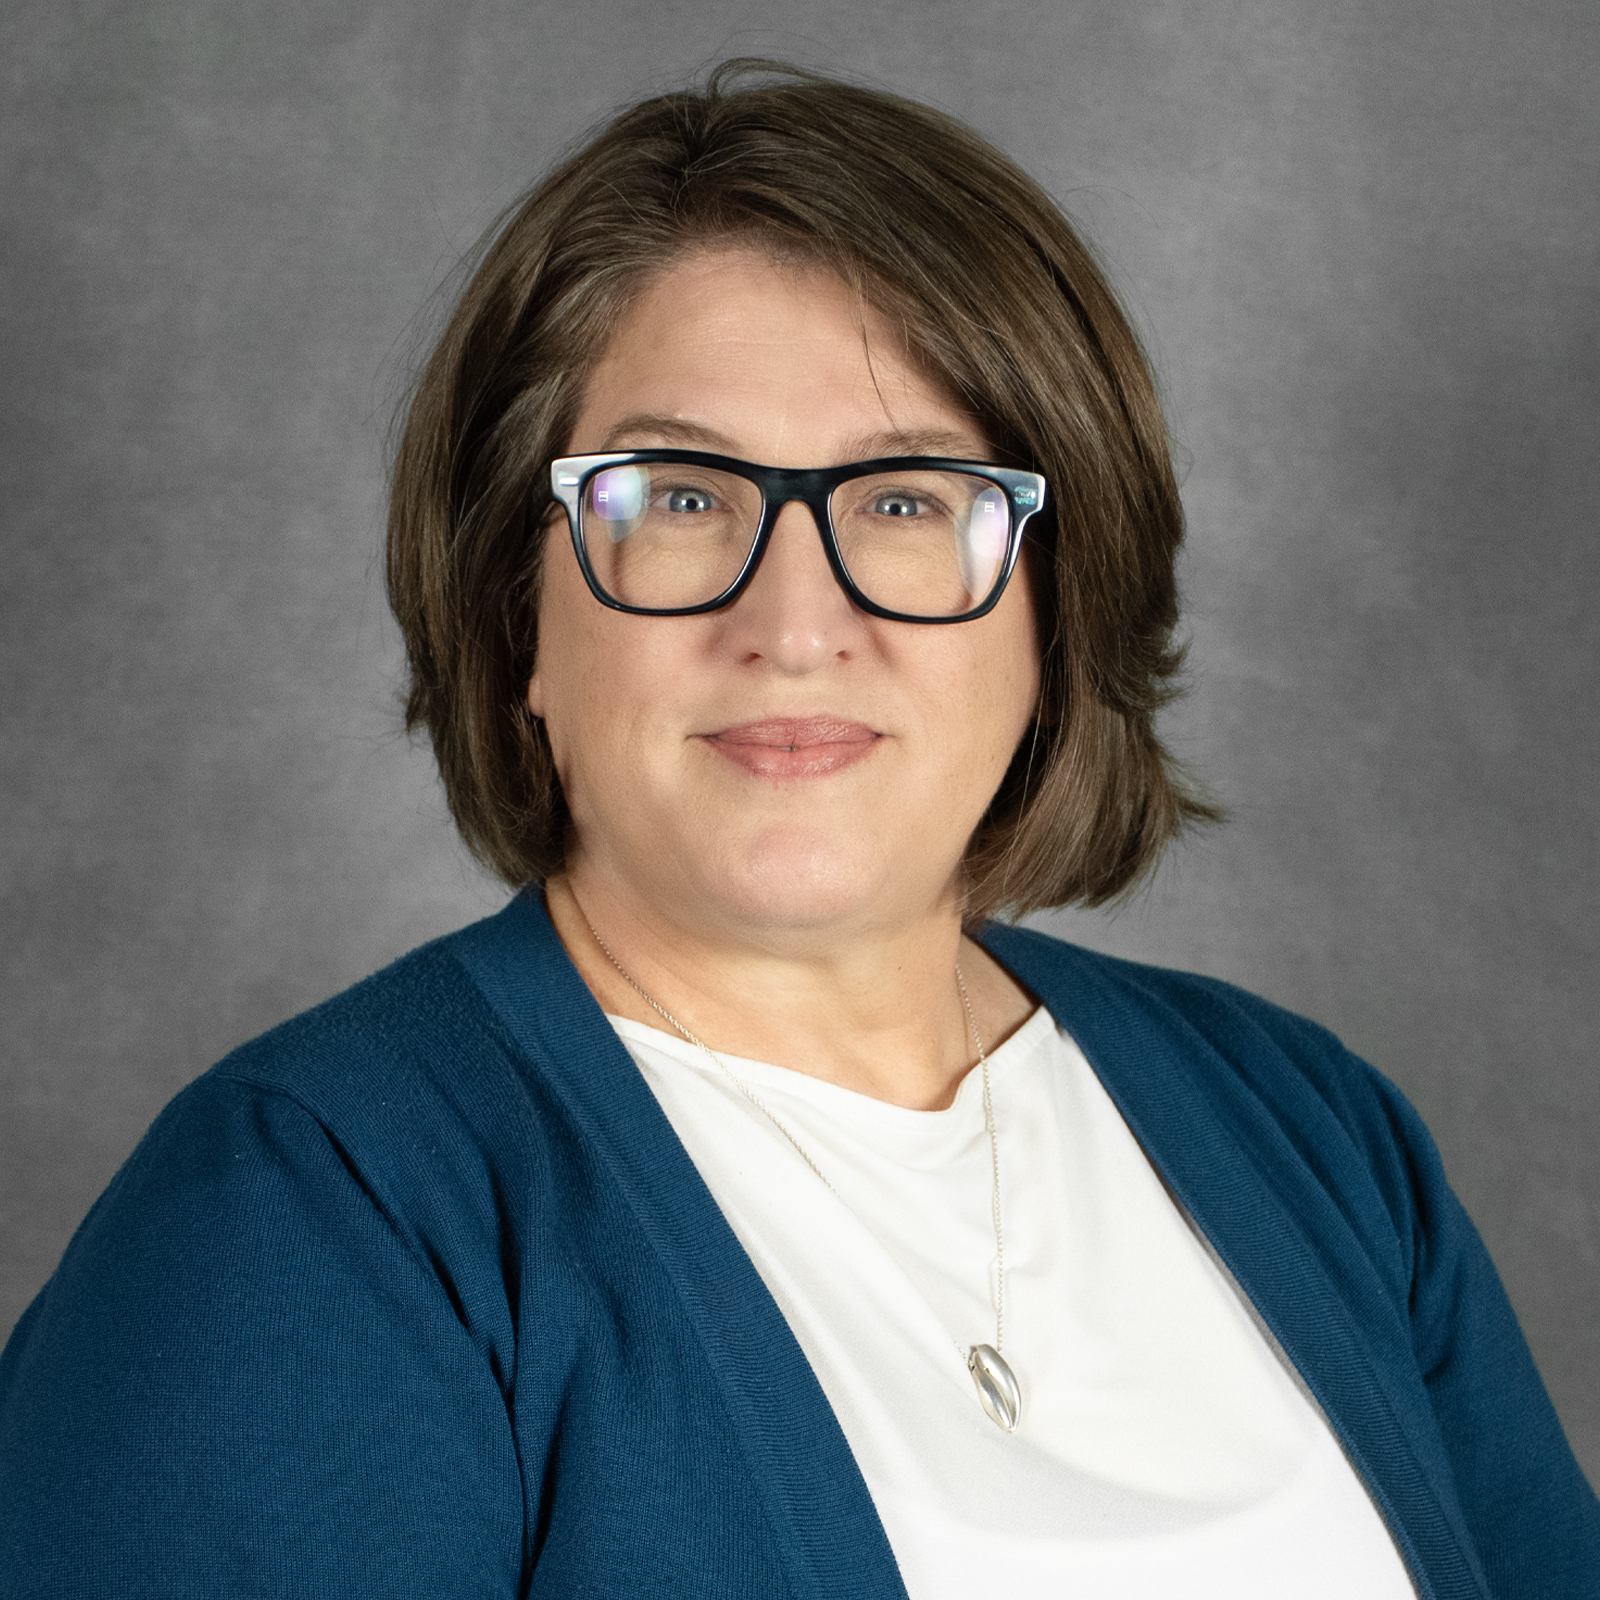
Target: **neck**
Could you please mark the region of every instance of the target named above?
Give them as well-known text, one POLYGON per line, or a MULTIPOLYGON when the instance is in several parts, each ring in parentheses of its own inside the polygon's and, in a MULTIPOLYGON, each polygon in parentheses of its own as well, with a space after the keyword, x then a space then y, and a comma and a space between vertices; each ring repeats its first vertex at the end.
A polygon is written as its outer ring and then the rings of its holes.
POLYGON ((1034 1003, 980 947, 962 938, 958 900, 887 927, 865 927, 785 940, 689 919, 648 903, 580 863, 545 886, 550 918, 578 971, 604 1010, 656 1028, 666 1026, 627 979, 719 1053, 782 1065, 873 1098, 917 1109, 943 1109, 978 1058, 954 974, 960 960, 979 1030, 990 1051, 1029 1016, 1034 1003), (602 936, 617 965, 603 951, 594 934, 602 936))

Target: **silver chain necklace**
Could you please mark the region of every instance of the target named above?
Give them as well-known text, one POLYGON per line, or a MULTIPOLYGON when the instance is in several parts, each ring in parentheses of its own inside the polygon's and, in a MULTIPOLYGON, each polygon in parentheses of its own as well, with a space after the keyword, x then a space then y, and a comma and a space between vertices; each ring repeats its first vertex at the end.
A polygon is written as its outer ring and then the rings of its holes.
MULTIPOLYGON (((954 971, 967 1022, 978 1051, 982 1079, 984 1120, 990 1148, 992 1178, 991 1213, 996 1243, 996 1338, 994 1344, 976 1344, 962 1352, 982 1406, 992 1421, 1007 1433, 1016 1432, 1021 1416, 1020 1386, 1014 1372, 1002 1355, 1004 1331, 1005 1274, 998 1142, 987 1057, 958 961, 954 971)), ((627 984, 686 1041, 701 1050, 733 1084, 740 1094, 769 1120, 821 1182, 837 1197, 837 1191, 789 1128, 716 1052, 655 1000, 622 965, 585 914, 584 919, 600 949, 627 984)))

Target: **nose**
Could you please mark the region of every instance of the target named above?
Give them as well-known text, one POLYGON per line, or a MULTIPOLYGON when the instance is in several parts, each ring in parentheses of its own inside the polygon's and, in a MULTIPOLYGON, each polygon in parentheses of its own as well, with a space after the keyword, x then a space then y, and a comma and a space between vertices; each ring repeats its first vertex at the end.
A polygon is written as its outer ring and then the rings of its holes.
POLYGON ((798 501, 780 508, 760 564, 746 589, 722 615, 726 620, 722 643, 746 661, 761 661, 785 675, 796 676, 811 672, 858 650, 865 636, 866 618, 851 601, 836 579, 812 512, 798 501))

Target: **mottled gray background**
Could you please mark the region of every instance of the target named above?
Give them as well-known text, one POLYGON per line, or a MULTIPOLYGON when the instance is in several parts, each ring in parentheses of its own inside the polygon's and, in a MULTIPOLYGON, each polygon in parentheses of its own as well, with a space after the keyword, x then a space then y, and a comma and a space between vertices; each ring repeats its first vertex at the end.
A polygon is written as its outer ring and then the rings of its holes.
POLYGON ((1224 975, 1323 1019, 1389 1071, 1421 1105, 1502 1268, 1562 1415, 1592 1475, 1600 1469, 1600 1135, 1595 942, 1597 290, 1600 7, 1587 0, 1393 5, 1392 0, 949 0, 883 7, 854 0, 592 0, 586 4, 14 0, 0 21, 3 206, 3 1020, 0 1035, 0 1329, 42 1284, 81 1215, 165 1099, 229 1047, 501 900, 453 844, 427 754, 396 734, 397 653, 376 564, 386 418, 434 313, 428 296, 495 211, 608 108, 721 54, 763 51, 860 73, 951 110, 1009 149, 1057 194, 1105 251, 1159 363, 1186 458, 1194 692, 1167 726, 1235 812, 1231 826, 1189 847, 1131 912, 1062 919, 1086 941, 1224 975))

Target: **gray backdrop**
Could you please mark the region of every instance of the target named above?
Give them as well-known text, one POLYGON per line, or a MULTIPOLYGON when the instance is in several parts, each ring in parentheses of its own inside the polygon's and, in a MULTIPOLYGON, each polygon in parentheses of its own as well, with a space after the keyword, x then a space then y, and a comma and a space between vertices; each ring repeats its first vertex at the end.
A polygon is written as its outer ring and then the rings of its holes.
POLYGON ((502 899, 454 845, 427 755, 396 734, 397 652, 377 569, 384 428, 442 278, 494 212, 606 109, 720 54, 765 51, 864 74, 968 119, 1040 177, 1098 241, 1151 344, 1185 453, 1193 691, 1167 728, 1234 811, 1232 824, 1187 848, 1131 911, 1059 919, 1076 938, 1234 979, 1331 1024, 1417 1100, 1496 1256, 1580 1456, 1600 1470, 1600 1198, 1595 935, 1597 294, 1600 9, 1589 0, 1430 4, 1367 0, 946 0, 884 8, 851 0, 591 0, 586 4, 20 0, 0 20, 5 189, 3 446, 4 1018, 0 1033, 0 1327, 8 1326, 50 1272, 73 1227, 166 1098, 231 1046, 502 899))

